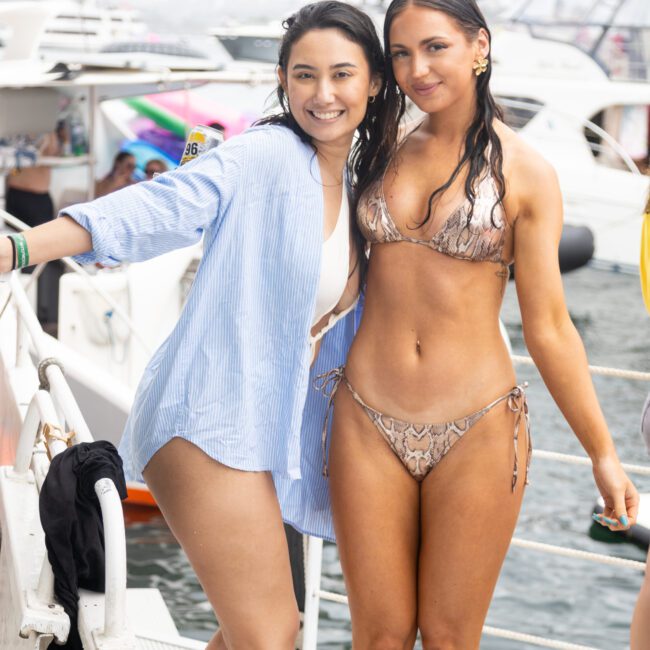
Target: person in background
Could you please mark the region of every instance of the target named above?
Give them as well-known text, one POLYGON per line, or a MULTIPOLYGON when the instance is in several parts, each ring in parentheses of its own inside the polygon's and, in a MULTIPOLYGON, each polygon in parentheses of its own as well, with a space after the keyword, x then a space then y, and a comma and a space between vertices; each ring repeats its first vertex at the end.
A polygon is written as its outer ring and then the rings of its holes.
MULTIPOLYGON (((46 165, 36 165, 29 167, 15 168, 7 178, 5 208, 7 212, 32 227, 45 223, 54 218, 54 205, 49 191, 51 179, 51 167, 46 165)), ((63 265, 59 262, 53 262, 45 268, 38 281, 37 298, 37 315, 45 330, 54 335, 58 318, 58 304, 59 280, 63 272, 63 265)), ((55 157, 64 155, 66 146, 69 142, 69 136, 64 121, 59 121, 54 131, 43 136, 39 148, 39 156, 55 157)))
POLYGON ((95 190, 95 198, 100 197, 133 184, 132 176, 136 166, 135 157, 131 154, 122 150, 115 157, 111 171, 102 179, 96 183, 95 190))
MULTIPOLYGON (((632 621, 631 630, 631 650, 647 650, 650 646, 650 572, 646 570, 645 579, 640 591, 632 621)), ((650 193, 645 210, 642 233, 640 268, 641 285, 646 308, 650 315, 650 193)), ((650 454, 650 394, 643 408, 641 422, 641 430, 650 454)), ((647 559, 650 561, 650 550, 647 559)))
POLYGON ((145 166, 145 176, 147 180, 151 180, 155 175, 169 171, 165 162, 159 159, 150 159, 145 166))

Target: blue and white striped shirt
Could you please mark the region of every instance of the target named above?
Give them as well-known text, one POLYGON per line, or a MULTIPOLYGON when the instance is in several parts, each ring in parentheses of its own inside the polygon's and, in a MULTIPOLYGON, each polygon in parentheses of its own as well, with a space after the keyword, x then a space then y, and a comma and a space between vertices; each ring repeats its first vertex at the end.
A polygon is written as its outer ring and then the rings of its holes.
POLYGON ((173 332, 152 357, 142 377, 120 446, 128 479, 137 479, 153 454, 174 436, 186 438, 222 464, 245 471, 272 471, 285 520, 304 532, 333 539, 326 479, 321 474, 320 436, 327 400, 310 385, 316 375, 343 363, 354 332, 354 314, 348 314, 325 336, 317 362, 311 370, 309 337, 318 287, 323 227, 323 194, 318 163, 313 150, 288 129, 280 126, 255 127, 175 171, 63 211, 91 232, 94 251, 76 258, 83 263, 99 262, 109 265, 125 261, 141 261, 196 242, 204 235, 204 254, 187 303, 173 332))

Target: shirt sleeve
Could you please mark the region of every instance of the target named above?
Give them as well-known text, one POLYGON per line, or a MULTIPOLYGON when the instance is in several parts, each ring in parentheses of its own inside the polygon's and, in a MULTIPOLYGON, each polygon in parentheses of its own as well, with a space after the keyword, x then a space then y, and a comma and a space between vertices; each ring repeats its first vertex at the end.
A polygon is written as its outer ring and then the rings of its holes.
POLYGON ((143 261, 170 251, 197 243, 206 229, 218 225, 226 210, 236 188, 241 180, 241 172, 249 138, 239 136, 206 153, 175 171, 167 172, 150 181, 141 182, 90 202, 65 208, 58 214, 69 216, 91 233, 93 250, 74 259, 85 264, 98 262, 109 267, 127 261, 143 261))

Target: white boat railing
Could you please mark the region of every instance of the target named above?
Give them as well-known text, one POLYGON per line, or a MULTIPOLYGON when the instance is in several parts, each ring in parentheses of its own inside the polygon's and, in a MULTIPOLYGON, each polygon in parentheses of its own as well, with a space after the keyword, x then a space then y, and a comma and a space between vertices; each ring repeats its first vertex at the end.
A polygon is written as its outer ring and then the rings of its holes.
MULTIPOLYGON (((29 353, 28 339, 30 339, 39 362, 38 371, 41 386, 31 400, 25 414, 19 437, 13 470, 18 475, 33 471, 39 492, 48 472, 50 458, 66 450, 71 443, 92 442, 92 436, 62 371, 61 364, 48 354, 48 342, 32 308, 17 273, 13 272, 0 279, 7 279, 13 304, 17 314, 17 335, 16 368, 33 367, 29 353)), ((99 479, 94 487, 100 504, 104 527, 105 555, 105 616, 102 640, 107 643, 113 642, 125 650, 135 647, 135 642, 126 625, 126 593, 127 581, 125 528, 121 500, 112 479, 99 479)), ((41 571, 37 593, 41 602, 52 602, 54 581, 51 567, 46 554, 41 571)))
MULTIPOLYGON (((317 643, 320 600, 349 605, 347 595, 321 589, 321 573, 323 549, 323 539, 308 536, 305 563, 305 579, 306 583, 302 650, 317 650, 317 643)), ((645 572, 648 568, 646 563, 562 546, 547 544, 514 537, 511 541, 511 546, 537 552, 632 570, 636 572, 645 572)), ((596 648, 498 628, 486 625, 483 629, 483 635, 529 644, 540 647, 553 648, 560 650, 601 650, 596 648)), ((591 467, 592 463, 588 457, 541 450, 533 450, 533 457, 549 461, 566 463, 579 466, 591 467)), ((621 378, 635 381, 650 382, 650 373, 613 368, 589 366, 591 374, 621 378)), ((624 470, 630 474, 650 476, 650 466, 623 463, 624 470)), ((530 357, 513 355, 512 359, 515 364, 535 365, 530 357)))

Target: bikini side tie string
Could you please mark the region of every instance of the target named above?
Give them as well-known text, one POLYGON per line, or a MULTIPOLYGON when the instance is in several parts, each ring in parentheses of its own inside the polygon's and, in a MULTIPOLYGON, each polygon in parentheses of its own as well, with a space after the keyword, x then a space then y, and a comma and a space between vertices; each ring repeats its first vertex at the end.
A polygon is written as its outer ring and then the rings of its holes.
POLYGON ((532 443, 531 438, 528 406, 525 391, 529 383, 525 382, 520 386, 516 386, 511 392, 508 397, 507 404, 510 410, 515 413, 514 434, 513 438, 514 444, 514 468, 512 482, 512 491, 514 492, 516 486, 518 475, 518 449, 519 429, 523 417, 524 424, 528 445, 526 468, 526 476, 525 485, 529 485, 529 472, 532 453, 532 443))
POLYGON ((329 423, 333 407, 333 400, 340 383, 344 376, 344 367, 341 366, 319 375, 314 380, 313 385, 316 390, 322 393, 328 400, 321 441, 322 447, 323 466, 322 473, 324 477, 328 477, 327 452, 327 436, 329 423))

